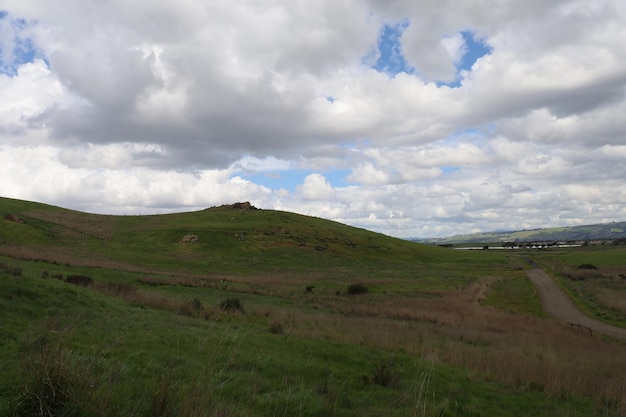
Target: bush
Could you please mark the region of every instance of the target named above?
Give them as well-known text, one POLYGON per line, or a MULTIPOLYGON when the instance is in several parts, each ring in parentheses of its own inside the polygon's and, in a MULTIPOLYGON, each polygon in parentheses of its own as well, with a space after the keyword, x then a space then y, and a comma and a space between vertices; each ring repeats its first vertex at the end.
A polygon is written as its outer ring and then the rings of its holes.
POLYGON ((179 309, 179 313, 186 316, 193 317, 197 316, 198 314, 202 312, 202 305, 201 301, 196 298, 192 299, 194 300, 189 300, 180 305, 179 309))
POLYGON ((348 294, 351 295, 365 294, 369 291, 367 287, 365 285, 361 284, 353 284, 348 286, 347 291, 348 294))
POLYGON ((220 304, 220 306, 223 311, 238 312, 244 313, 245 312, 243 307, 239 299, 240 298, 229 298, 225 300, 223 300, 220 304))
POLYGON ((284 333, 284 327, 282 323, 277 321, 277 322, 272 323, 269 329, 272 334, 280 334, 284 333))
POLYGON ((361 381, 367 384, 371 383, 385 387, 398 385, 399 379, 394 370, 393 363, 389 360, 376 360, 375 363, 375 367, 373 372, 371 376, 367 375, 361 375, 361 381))
POLYGON ((80 286, 87 287, 93 284, 93 279, 88 276, 84 275, 67 275, 65 282, 80 286))
POLYGON ((597 267, 595 265, 591 264, 580 264, 578 267, 578 269, 596 270, 597 270, 597 267))

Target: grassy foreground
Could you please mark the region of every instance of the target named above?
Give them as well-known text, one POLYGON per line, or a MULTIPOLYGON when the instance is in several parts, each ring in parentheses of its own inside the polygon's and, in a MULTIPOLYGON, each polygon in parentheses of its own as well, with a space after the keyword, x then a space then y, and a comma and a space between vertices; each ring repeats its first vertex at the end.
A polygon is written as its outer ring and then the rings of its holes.
POLYGON ((178 215, 138 217, 95 216, 32 203, 0 199, 0 214, 11 213, 23 223, 0 218, 0 375, 0 416, 556 416, 621 416, 626 410, 624 343, 586 336, 544 317, 538 300, 522 268, 524 263, 506 253, 454 251, 415 244, 322 220, 273 211, 241 211, 226 207, 178 215), (186 235, 197 235, 197 243, 182 242, 186 235))

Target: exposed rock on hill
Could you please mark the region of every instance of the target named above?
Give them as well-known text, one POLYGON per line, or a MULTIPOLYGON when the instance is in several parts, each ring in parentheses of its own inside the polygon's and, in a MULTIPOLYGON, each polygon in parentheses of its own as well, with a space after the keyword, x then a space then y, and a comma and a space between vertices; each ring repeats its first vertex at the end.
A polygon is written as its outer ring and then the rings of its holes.
POLYGON ((186 243, 197 243, 198 241, 198 236, 194 234, 187 234, 189 235, 185 235, 181 240, 181 242, 186 243))
POLYGON ((258 209, 249 202, 238 202, 232 205, 233 210, 234 209, 243 210, 256 210, 258 209))

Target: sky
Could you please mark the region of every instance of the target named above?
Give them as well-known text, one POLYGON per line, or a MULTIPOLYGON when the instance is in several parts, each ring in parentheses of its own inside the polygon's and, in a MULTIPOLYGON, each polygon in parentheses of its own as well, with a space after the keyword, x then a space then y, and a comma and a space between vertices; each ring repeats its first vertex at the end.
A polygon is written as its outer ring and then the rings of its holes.
POLYGON ((164 214, 248 201, 258 208, 284 210, 333 220, 398 237, 441 237, 464 233, 626 221, 626 3, 621 0, 497 0, 316 0, 165 1, 161 0, 0 0, 0 196, 29 200, 100 214, 164 214))

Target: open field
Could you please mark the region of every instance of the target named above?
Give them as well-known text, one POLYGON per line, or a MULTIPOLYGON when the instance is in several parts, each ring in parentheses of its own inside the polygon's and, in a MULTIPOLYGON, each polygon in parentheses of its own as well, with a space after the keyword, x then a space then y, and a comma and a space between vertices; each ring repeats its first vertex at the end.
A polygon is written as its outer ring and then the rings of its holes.
MULTIPOLYGON (((314 218, 263 210, 235 210, 229 206, 180 215, 122 217, 89 215, 15 200, 0 199, 0 354, 1 358, 0 415, 161 416, 528 416, 620 416, 626 413, 626 346, 623 342, 585 334, 547 317, 526 274, 524 258, 499 251, 456 251, 408 242, 314 218), (24 223, 3 219, 9 212, 24 223), (182 241, 188 235, 198 236, 195 243, 182 241)), ((612 254, 597 252, 592 260, 602 267, 620 268, 612 254)), ((558 254, 565 266, 569 251, 558 254)), ((539 260, 549 265, 551 253, 539 260)))
POLYGON ((564 251, 558 250, 542 251, 535 259, 556 278, 560 285, 572 296, 578 307, 590 316, 621 327, 626 327, 626 245, 609 245, 607 246, 591 246, 564 251), (579 268, 582 266, 596 267, 595 269, 579 268))

